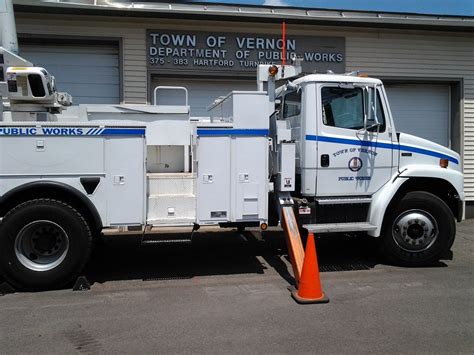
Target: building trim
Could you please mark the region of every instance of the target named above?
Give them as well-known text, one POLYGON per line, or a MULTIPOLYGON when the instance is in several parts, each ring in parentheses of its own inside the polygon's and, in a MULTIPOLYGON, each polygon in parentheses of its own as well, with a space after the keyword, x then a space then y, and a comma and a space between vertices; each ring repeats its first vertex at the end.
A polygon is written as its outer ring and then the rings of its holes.
POLYGON ((16 0, 14 8, 16 12, 24 12, 108 16, 183 19, 201 19, 227 21, 237 21, 278 23, 284 20, 288 23, 333 26, 345 26, 425 30, 474 32, 474 17, 469 17, 430 15, 362 11, 331 10, 273 7, 269 7, 208 4, 180 4, 160 3, 146 6, 142 4, 137 5, 131 4, 127 8, 119 9, 111 5, 98 5, 58 2, 41 2, 26 0, 16 0))

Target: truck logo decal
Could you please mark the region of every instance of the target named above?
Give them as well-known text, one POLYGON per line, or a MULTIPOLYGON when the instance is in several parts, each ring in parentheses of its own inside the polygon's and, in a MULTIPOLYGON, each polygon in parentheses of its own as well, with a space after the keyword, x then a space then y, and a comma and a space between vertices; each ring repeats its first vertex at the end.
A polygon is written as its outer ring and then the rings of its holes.
POLYGON ((367 154, 373 156, 377 156, 378 154, 376 151, 369 148, 359 147, 351 147, 353 148, 349 148, 341 149, 333 153, 331 153, 333 157, 336 157, 351 153, 354 154, 358 153, 361 154, 367 154))
POLYGON ((356 172, 360 170, 362 168, 363 164, 362 160, 358 157, 354 157, 350 159, 348 163, 348 167, 352 172, 356 172))
POLYGON ((439 152, 417 147, 405 145, 398 144, 389 142, 377 142, 358 140, 349 139, 334 137, 324 136, 310 135, 306 135, 305 139, 309 141, 317 141, 330 143, 343 144, 362 146, 371 147, 376 147, 384 149, 392 149, 411 152, 430 156, 438 158, 448 159, 450 161, 456 164, 460 164, 457 158, 444 154, 439 152))
POLYGON ((14 127, 4 126, 0 128, 0 136, 97 136, 120 135, 120 136, 127 135, 145 135, 145 128, 111 128, 97 127, 93 128, 85 127, 54 127, 50 126, 46 127, 14 127))

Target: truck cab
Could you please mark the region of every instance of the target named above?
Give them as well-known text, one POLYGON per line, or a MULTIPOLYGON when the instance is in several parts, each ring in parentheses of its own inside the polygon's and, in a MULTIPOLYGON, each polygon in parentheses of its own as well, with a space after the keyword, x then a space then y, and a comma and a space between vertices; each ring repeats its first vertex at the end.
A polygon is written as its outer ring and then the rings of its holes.
MULTIPOLYGON (((300 228, 318 233, 363 232, 381 239, 384 252, 390 259, 410 265, 417 265, 439 257, 442 251, 449 250, 455 235, 455 219, 462 220, 464 194, 461 160, 459 154, 445 147, 414 136, 396 131, 388 100, 382 82, 377 79, 358 76, 355 72, 346 75, 323 74, 313 74, 291 79, 277 90, 278 112, 272 116, 274 148, 272 152, 276 155, 283 154, 283 144, 294 144, 294 159, 274 159, 283 163, 276 170, 292 170, 284 167, 294 161, 295 187, 291 193, 300 228)), ((277 171, 275 181, 279 181, 277 171)))
POLYGON ((301 195, 306 196, 330 197, 347 196, 371 196, 389 180, 397 166, 397 156, 393 149, 397 137, 392 130, 393 125, 386 102, 382 83, 377 79, 373 79, 321 74, 323 75, 311 75, 295 80, 296 89, 284 93, 282 116, 289 120, 296 144, 296 169, 301 179, 301 195), (369 96, 376 94, 376 106, 369 107, 369 96), (369 120, 368 109, 372 111, 369 120))

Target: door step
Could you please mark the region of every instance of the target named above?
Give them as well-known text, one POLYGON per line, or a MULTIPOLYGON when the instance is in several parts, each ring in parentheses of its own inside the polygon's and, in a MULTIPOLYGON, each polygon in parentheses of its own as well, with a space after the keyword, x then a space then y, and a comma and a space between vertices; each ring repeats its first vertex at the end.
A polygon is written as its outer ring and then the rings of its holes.
POLYGON ((153 227, 186 227, 193 226, 196 220, 193 216, 189 218, 172 218, 148 219, 147 221, 147 225, 149 225, 153 227))
POLYGON ((185 233, 175 234, 146 234, 151 230, 152 226, 148 225, 143 231, 141 243, 143 245, 176 244, 188 244, 192 243, 194 233, 200 229, 199 225, 193 222, 193 226, 191 231, 189 234, 185 233))
POLYGON ((351 232, 358 232, 371 231, 376 229, 378 227, 375 225, 373 225, 367 222, 352 222, 348 223, 337 223, 315 224, 311 224, 303 225, 303 228, 307 229, 309 232, 318 233, 328 233, 351 232))
POLYGON ((319 205, 325 205, 346 204, 360 204, 371 203, 372 199, 371 197, 359 196, 361 197, 350 197, 328 198, 317 198, 316 201, 317 201, 319 205))

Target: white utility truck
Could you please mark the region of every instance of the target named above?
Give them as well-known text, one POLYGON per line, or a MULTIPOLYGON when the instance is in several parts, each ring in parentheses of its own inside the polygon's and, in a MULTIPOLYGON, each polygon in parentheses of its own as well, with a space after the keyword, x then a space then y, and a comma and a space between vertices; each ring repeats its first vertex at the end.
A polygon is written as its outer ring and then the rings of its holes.
POLYGON ((92 241, 106 228, 143 230, 143 242, 161 242, 155 238, 149 241, 149 231, 159 231, 158 227, 189 226, 190 233, 201 225, 237 227, 277 225, 283 217, 282 208, 291 205, 298 227, 317 233, 365 233, 380 238, 383 251, 392 261, 407 265, 419 265, 438 260, 450 249, 455 237, 455 221, 463 220, 464 202, 462 163, 457 153, 435 143, 396 131, 384 87, 380 80, 351 74, 301 74, 297 58, 291 66, 265 65, 258 66, 256 91, 234 91, 209 105, 209 120, 190 118, 186 88, 156 87, 153 105, 83 105, 72 107, 70 95, 56 91, 54 79, 45 69, 37 67, 16 54, 15 32, 11 35, 0 48, 0 83, 2 98, 0 117, 0 273, 10 283, 20 289, 43 289, 66 284, 81 272, 89 257, 92 241), (180 90, 183 102, 170 102, 166 96, 172 90, 180 90))

